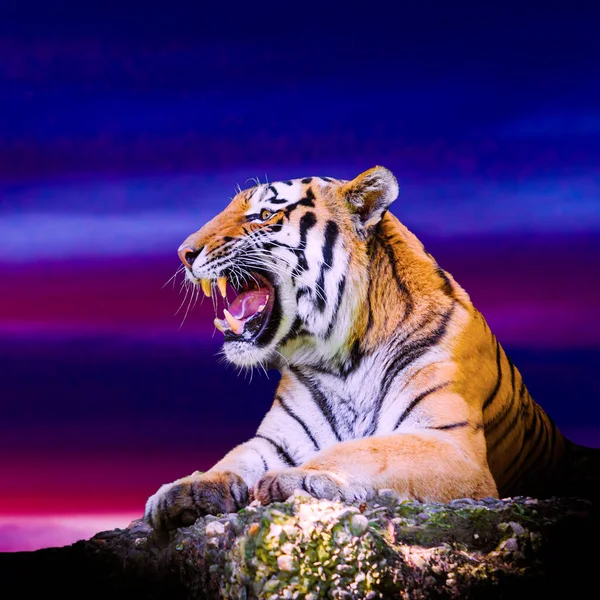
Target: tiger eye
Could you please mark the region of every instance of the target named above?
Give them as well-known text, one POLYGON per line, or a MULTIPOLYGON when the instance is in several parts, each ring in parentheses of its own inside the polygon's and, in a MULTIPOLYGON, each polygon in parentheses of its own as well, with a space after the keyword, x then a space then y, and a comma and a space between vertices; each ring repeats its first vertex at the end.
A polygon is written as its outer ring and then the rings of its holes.
POLYGON ((271 217, 273 213, 269 210, 267 209, 263 209, 260 214, 261 219, 263 220, 267 220, 271 217))

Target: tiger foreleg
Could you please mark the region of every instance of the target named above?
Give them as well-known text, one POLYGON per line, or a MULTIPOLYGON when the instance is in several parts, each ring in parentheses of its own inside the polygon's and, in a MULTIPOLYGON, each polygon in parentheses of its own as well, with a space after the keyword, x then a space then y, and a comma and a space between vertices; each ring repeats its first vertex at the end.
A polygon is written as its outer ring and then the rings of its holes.
POLYGON ((156 529, 166 530, 193 524, 200 515, 235 512, 248 504, 248 489, 244 480, 235 473, 224 471, 216 473, 202 473, 198 472, 164 485, 153 495, 147 500, 144 519, 156 529))
POLYGON ((469 497, 477 499, 488 496, 498 496, 498 492, 485 458, 485 451, 462 447, 443 433, 426 431, 365 438, 339 443, 319 453, 299 467, 267 472, 257 483, 251 492, 251 496, 265 504, 275 501, 283 501, 299 489, 319 498, 334 499, 350 502, 369 499, 380 489, 390 488, 403 498, 425 501, 437 501, 446 502, 455 498, 469 497))
POLYGON ((266 440, 255 437, 235 448, 209 470, 203 473, 198 472, 163 485, 147 500, 144 519, 156 529, 166 530, 193 524, 198 517, 210 514, 214 515, 238 511, 249 503, 249 490, 265 472, 269 466, 276 468, 284 465, 266 440))

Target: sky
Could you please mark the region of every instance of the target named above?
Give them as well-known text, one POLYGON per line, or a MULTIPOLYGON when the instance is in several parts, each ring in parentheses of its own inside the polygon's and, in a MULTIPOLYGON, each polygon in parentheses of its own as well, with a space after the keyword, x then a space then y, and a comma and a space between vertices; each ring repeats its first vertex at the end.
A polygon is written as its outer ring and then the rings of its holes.
POLYGON ((379 163, 393 170, 400 182, 400 196, 391 209, 470 294, 523 374, 533 396, 573 440, 600 447, 600 384, 595 374, 600 357, 600 75, 600 56, 592 7, 463 3, 460 7, 440 3, 356 13, 309 4, 217 7, 175 2, 166 14, 162 3, 47 4, 40 1, 2 3, 0 13, 0 550, 23 550, 69 543, 103 528, 121 527, 142 514, 144 502, 161 484, 212 465, 231 448, 251 436, 271 402, 279 374, 241 374, 218 358, 220 342, 209 301, 190 307, 180 291, 176 250, 180 242, 223 208, 236 191, 256 176, 264 182, 319 174, 348 179, 379 163))

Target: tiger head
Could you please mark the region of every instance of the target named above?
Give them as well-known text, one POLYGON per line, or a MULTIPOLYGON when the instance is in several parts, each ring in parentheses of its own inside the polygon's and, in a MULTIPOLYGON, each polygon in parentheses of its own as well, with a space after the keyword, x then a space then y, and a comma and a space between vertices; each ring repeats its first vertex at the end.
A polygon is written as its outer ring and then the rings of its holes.
POLYGON ((177 251, 186 268, 186 277, 201 287, 208 297, 218 289, 225 298, 228 285, 237 294, 214 325, 224 334, 224 353, 229 361, 239 366, 268 365, 277 366, 282 358, 287 361, 308 360, 309 355, 319 353, 321 361, 343 352, 358 322, 361 303, 365 302, 369 278, 368 245, 374 231, 390 204, 398 196, 398 185, 393 173, 382 167, 374 167, 351 181, 314 177, 262 184, 239 192, 222 212, 185 240, 177 251))

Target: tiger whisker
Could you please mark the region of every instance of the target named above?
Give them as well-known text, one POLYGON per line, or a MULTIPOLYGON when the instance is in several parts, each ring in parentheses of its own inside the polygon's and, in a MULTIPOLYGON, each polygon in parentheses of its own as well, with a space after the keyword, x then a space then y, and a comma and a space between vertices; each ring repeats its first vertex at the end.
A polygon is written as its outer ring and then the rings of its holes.
POLYGON ((164 288, 169 282, 173 281, 173 286, 175 283, 175 279, 179 273, 183 271, 185 268, 184 264, 183 266, 182 264, 175 272, 161 287, 161 289, 165 289, 164 288))
POLYGON ((185 303, 191 288, 189 287, 191 286, 187 285, 187 280, 184 280, 183 284, 185 288, 185 294, 183 299, 177 310, 174 314, 175 317, 179 312, 185 303))
POLYGON ((188 303, 186 311, 178 329, 181 329, 186 319, 193 301, 195 297, 194 307, 196 303, 198 298, 199 288, 195 287, 193 290, 192 294, 188 303))

